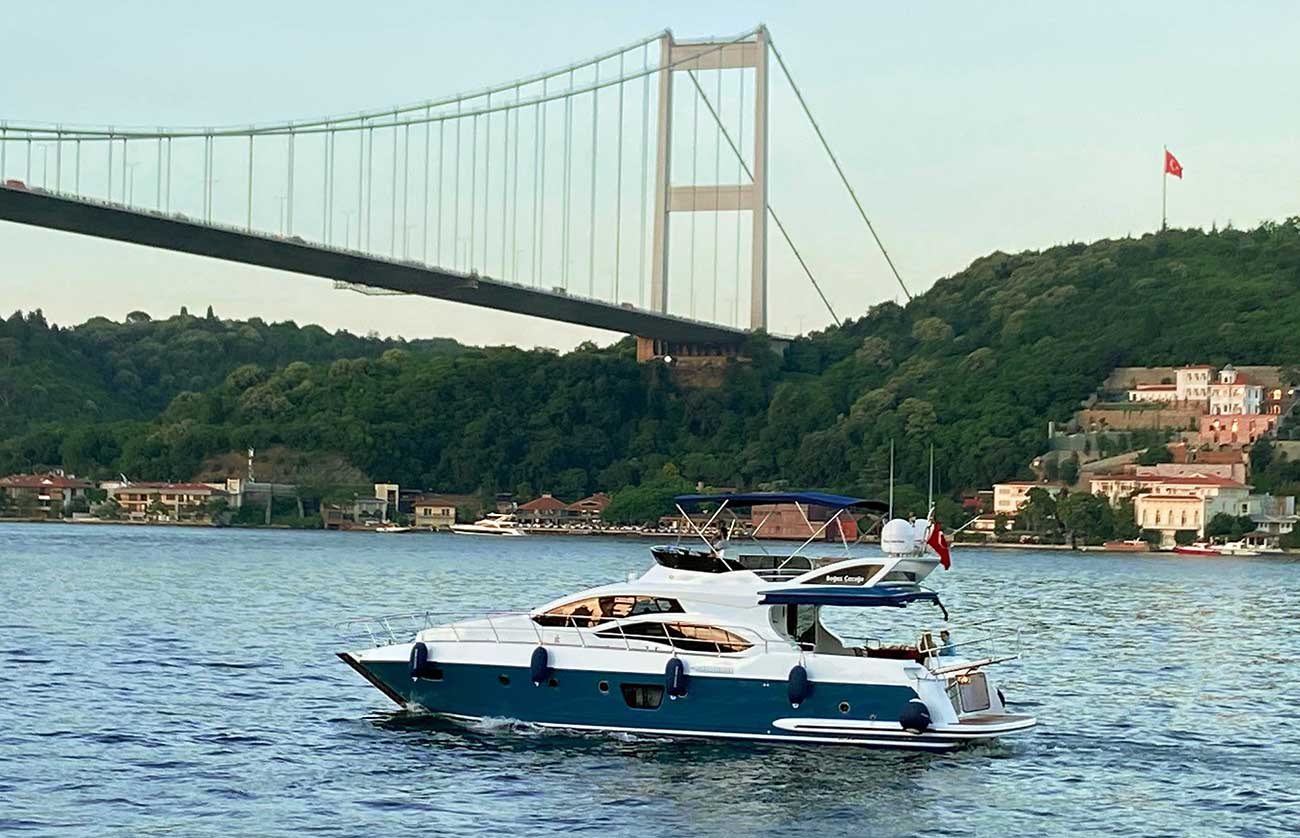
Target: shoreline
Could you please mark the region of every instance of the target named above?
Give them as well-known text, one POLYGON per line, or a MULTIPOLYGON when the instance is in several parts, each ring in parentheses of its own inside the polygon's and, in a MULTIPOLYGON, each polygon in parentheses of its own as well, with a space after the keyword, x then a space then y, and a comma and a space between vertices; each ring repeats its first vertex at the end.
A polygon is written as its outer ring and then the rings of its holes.
MULTIPOLYGON (((401 535, 437 535, 450 536, 456 534, 443 530, 412 529, 401 533, 382 533, 373 528, 357 528, 342 530, 326 530, 322 528, 302 528, 283 525, 238 525, 217 526, 210 523, 195 522, 119 520, 90 518, 74 519, 0 518, 0 524, 71 525, 119 525, 137 527, 158 527, 246 531, 269 530, 279 532, 336 532, 342 534, 401 535)), ((951 546, 958 548, 980 548, 998 550, 1025 550, 1154 556, 1175 555, 1172 550, 1110 550, 1100 545, 1036 544, 1030 543, 956 541, 951 546)), ((682 538, 693 538, 694 534, 658 532, 553 528, 526 529, 527 535, 548 536, 675 540, 682 538)), ((1261 553, 1256 556, 1241 556, 1237 558, 1292 557, 1300 556, 1300 550, 1284 549, 1280 552, 1261 553)), ((864 541, 859 544, 878 544, 878 541, 864 541)), ((789 539, 770 539, 775 543, 789 539)))

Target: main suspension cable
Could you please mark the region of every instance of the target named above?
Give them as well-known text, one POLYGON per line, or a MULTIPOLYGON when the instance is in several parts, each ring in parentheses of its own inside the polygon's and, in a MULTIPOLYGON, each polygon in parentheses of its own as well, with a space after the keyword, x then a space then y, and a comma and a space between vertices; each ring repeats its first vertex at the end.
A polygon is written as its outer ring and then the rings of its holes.
POLYGON ((853 188, 812 113, 800 89, 793 79, 791 74, 779 51, 768 34, 768 44, 781 69, 817 136, 854 203, 860 215, 901 288, 909 301, 913 299, 893 261, 865 211, 853 188))

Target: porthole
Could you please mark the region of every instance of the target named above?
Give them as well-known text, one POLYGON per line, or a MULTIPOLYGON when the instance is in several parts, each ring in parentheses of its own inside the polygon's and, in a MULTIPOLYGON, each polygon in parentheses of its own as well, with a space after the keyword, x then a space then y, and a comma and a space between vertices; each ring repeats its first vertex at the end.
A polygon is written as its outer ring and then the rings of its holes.
POLYGON ((508 675, 504 674, 500 674, 498 677, 499 683, 503 686, 508 686, 510 683, 510 679, 508 675))
POLYGON ((599 681, 597 686, 599 691, 603 694, 608 693, 610 688, 608 681, 603 680, 599 681))
POLYGON ((558 680, 553 677, 547 681, 548 686, 553 688, 558 687, 558 680))
POLYGON ((838 708, 841 713, 846 714, 850 711, 851 708, 849 703, 845 701, 839 702, 838 708))

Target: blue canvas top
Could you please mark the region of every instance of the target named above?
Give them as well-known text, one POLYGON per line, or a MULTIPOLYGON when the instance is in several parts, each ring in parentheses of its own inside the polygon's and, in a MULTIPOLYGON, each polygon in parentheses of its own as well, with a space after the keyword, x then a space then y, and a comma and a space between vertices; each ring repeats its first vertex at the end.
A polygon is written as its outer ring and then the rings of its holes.
POLYGON ((763 593, 760 605, 796 604, 856 607, 875 607, 884 606, 903 607, 912 602, 931 602, 943 608, 936 592, 913 586, 874 586, 862 587, 842 586, 798 585, 789 587, 769 590, 763 593))
POLYGON ((831 508, 836 511, 848 508, 853 508, 879 512, 887 511, 888 505, 880 501, 855 498, 815 491, 802 491, 798 492, 761 492, 711 495, 699 494, 677 496, 674 500, 686 510, 704 503, 719 503, 726 502, 729 507, 750 507, 758 505, 786 503, 800 503, 831 508))

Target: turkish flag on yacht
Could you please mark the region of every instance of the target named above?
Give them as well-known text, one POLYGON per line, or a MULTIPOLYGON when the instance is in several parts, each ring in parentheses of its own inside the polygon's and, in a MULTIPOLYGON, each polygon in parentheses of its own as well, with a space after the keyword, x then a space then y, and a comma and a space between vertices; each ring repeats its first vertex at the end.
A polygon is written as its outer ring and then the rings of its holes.
POLYGON ((1175 156, 1166 149, 1165 152, 1165 174, 1175 176, 1182 180, 1183 171, 1182 166, 1175 156))
POLYGON ((942 565, 945 569, 950 569, 951 564, 949 543, 944 535, 938 522, 932 522, 930 533, 926 540, 926 542, 934 551, 939 557, 942 565))

